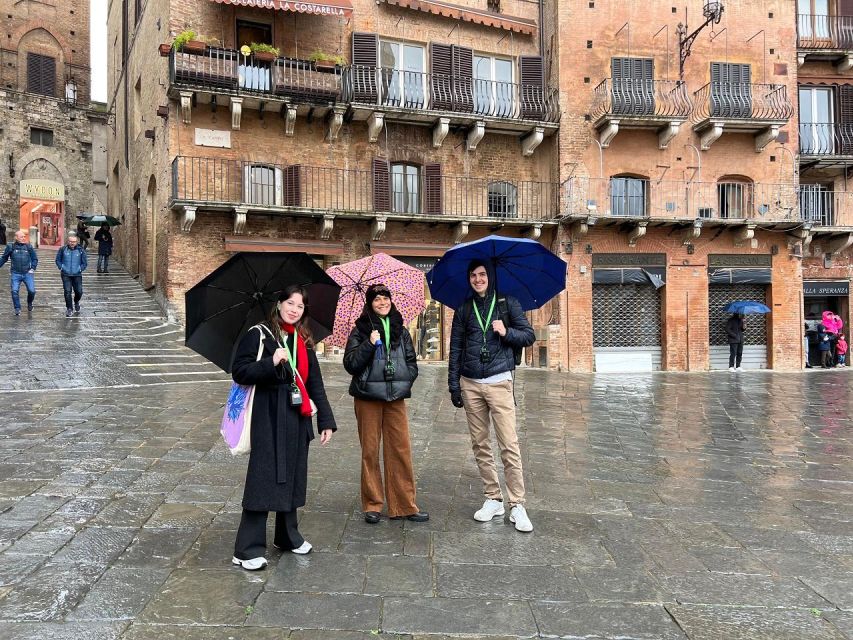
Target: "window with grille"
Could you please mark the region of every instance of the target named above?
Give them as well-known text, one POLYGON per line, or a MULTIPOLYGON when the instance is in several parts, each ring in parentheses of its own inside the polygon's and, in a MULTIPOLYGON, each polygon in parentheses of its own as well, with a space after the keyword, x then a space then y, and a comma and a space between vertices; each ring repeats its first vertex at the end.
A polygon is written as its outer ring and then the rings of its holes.
POLYGON ((744 181, 732 180, 727 180, 724 178, 717 184, 718 198, 718 210, 721 218, 748 218, 752 205, 752 183, 744 181))
POLYGON ((32 53, 27 53, 27 91, 47 96, 55 97, 56 93, 56 61, 53 57, 32 53))
POLYGON ((44 129, 32 127, 30 130, 30 140, 32 144, 44 146, 53 146, 53 131, 48 129, 44 129))
POLYGON ((661 297, 659 292, 653 285, 627 285, 593 284, 593 347, 659 347, 661 343, 661 297))
POLYGON ((283 196, 282 191, 283 174, 280 168, 264 165, 251 165, 244 168, 244 200, 250 204, 269 206, 278 206, 282 205, 283 196))
POLYGON ((420 213, 420 166, 402 163, 391 163, 391 187, 392 211, 396 213, 420 213))
POLYGON ((799 202, 802 221, 811 222, 823 226, 834 225, 833 207, 834 203, 831 186, 815 184, 800 185, 799 202))
POLYGON ((646 204, 647 198, 647 180, 631 177, 614 177, 610 179, 611 195, 611 214, 615 216, 638 217, 645 217, 647 208, 646 204))
POLYGON ((488 189, 488 215, 493 217, 510 218, 516 218, 518 214, 517 207, 517 187, 512 183, 503 181, 489 182, 488 189))
MULTIPOLYGON (((760 284, 722 284, 709 286, 709 338, 711 346, 728 346, 728 339, 726 331, 726 322, 732 316, 722 310, 730 303, 743 300, 752 300, 764 303, 766 299, 766 285, 760 284)), ((744 345, 765 345, 767 341, 766 336, 766 316, 759 314, 746 316, 746 327, 744 333, 744 345)))

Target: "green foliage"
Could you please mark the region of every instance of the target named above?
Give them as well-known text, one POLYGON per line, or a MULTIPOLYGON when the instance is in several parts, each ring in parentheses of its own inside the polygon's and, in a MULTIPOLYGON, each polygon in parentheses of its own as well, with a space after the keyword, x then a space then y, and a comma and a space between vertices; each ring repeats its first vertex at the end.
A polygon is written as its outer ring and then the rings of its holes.
POLYGON ((263 43, 256 43, 252 42, 249 46, 253 53, 270 53, 277 57, 279 56, 279 49, 271 45, 263 43))
POLYGON ((175 51, 180 51, 186 43, 190 41, 195 40, 197 35, 195 31, 191 29, 185 29, 178 34, 173 41, 173 47, 175 51))
POLYGON ((309 57, 309 60, 313 62, 324 61, 333 62, 337 65, 344 65, 346 61, 344 57, 339 55, 329 54, 319 50, 315 50, 309 57))

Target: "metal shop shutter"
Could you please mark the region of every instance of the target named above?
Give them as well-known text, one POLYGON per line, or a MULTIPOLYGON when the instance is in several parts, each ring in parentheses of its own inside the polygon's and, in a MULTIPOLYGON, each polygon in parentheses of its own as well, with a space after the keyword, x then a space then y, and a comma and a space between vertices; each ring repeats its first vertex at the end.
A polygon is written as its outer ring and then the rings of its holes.
POLYGON ((659 370, 661 362, 661 298, 659 290, 650 285, 623 285, 593 284, 593 344, 597 371, 659 370), (637 361, 631 365, 632 353, 637 361))
MULTIPOLYGON (((711 369, 728 369, 729 348, 725 328, 726 321, 731 316, 722 310, 731 302, 741 300, 753 300, 765 302, 767 293, 767 286, 763 284, 721 284, 709 286, 709 334, 710 352, 709 357, 711 369)), ((758 314, 747 316, 747 324, 744 343, 743 367, 755 369, 767 367, 767 352, 766 347, 767 337, 766 316, 758 314)))

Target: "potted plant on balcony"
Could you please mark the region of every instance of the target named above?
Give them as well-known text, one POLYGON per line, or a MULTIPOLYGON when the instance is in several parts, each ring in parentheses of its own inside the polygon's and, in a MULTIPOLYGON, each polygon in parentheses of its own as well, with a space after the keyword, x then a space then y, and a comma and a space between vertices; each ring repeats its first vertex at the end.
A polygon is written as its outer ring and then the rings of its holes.
POLYGON ((207 46, 205 42, 198 36, 194 30, 186 29, 178 34, 173 41, 172 45, 175 50, 193 54, 203 54, 206 50, 207 46))
POLYGON ((279 49, 268 44, 260 43, 254 43, 254 42, 249 45, 253 56, 256 60, 263 62, 273 62, 279 55, 279 49))
POLYGON ((319 50, 316 50, 309 56, 309 60, 314 63, 316 70, 334 70, 336 66, 341 66, 345 64, 345 59, 339 55, 329 54, 319 50))

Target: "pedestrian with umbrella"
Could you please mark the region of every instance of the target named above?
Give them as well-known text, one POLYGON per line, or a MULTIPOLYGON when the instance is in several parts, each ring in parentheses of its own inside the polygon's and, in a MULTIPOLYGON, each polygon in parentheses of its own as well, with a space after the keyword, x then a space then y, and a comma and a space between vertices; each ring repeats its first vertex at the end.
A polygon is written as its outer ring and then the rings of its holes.
POLYGON ((98 242, 98 254, 97 273, 108 273, 108 267, 109 257, 112 253, 113 247, 113 239, 110 230, 110 225, 106 222, 102 222, 100 229, 96 232, 94 240, 98 242))
POLYGON ((269 511, 276 512, 274 546, 278 549, 306 555, 313 546, 303 538, 297 527, 297 509, 306 503, 309 442, 313 439, 312 416, 315 412, 321 444, 327 445, 336 426, 313 345, 332 331, 339 288, 307 254, 238 254, 187 292, 187 345, 231 373, 235 383, 255 386, 251 420, 251 445, 242 504, 243 509, 231 563, 250 571, 266 568, 266 524, 269 511))
POLYGON ((535 342, 534 331, 524 314, 525 309, 538 308, 565 287, 566 264, 537 242, 531 240, 490 236, 481 240, 456 246, 445 254, 427 275, 432 297, 455 308, 451 330, 448 381, 452 404, 465 409, 475 458, 484 487, 485 502, 473 515, 476 521, 486 522, 505 513, 503 496, 490 443, 489 424, 493 424, 500 451, 510 509, 510 520, 519 532, 531 532, 533 527, 525 508, 525 491, 520 450, 517 433, 512 371, 520 361, 520 350, 535 342))
POLYGON ((769 308, 762 303, 750 300, 731 302, 724 308, 724 312, 732 314, 726 322, 725 330, 730 349, 729 362, 729 371, 733 372, 742 370, 741 366, 742 360, 746 325, 745 314, 765 314, 770 312, 769 308))

